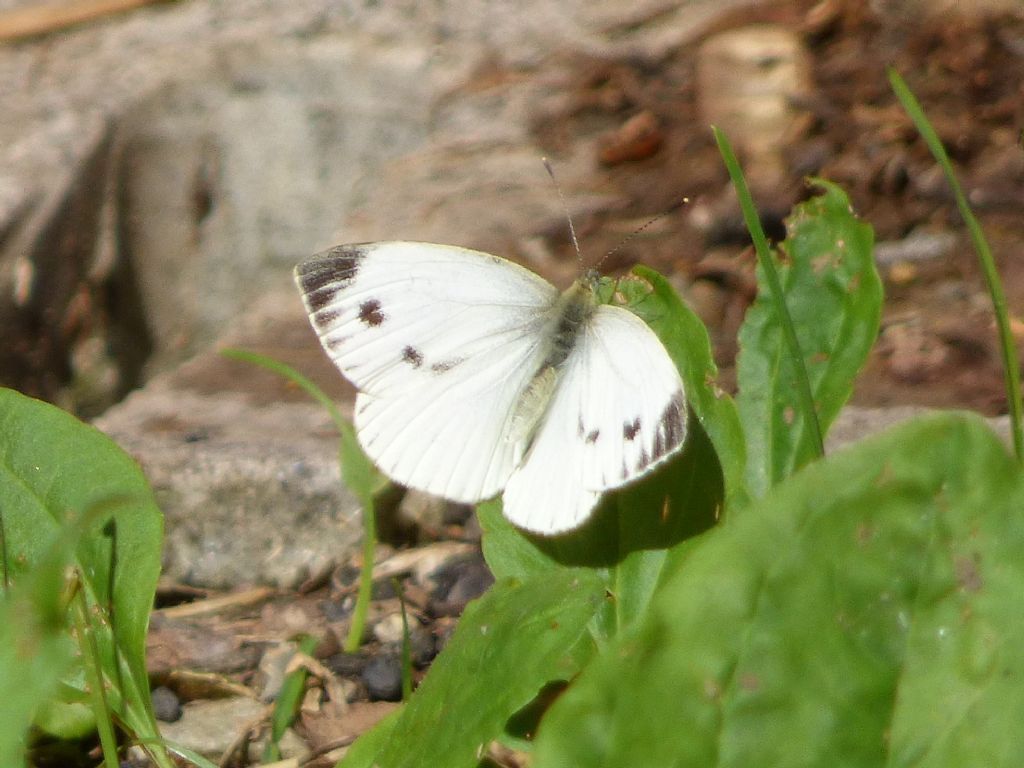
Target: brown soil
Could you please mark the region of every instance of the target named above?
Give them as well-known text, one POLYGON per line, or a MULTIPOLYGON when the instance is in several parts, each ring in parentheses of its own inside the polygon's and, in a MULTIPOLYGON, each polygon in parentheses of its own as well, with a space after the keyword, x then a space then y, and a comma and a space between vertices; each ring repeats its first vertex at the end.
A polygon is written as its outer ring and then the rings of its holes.
MULTIPOLYGON (((930 22, 877 19, 861 1, 789 1, 723 18, 713 32, 756 22, 781 24, 796 31, 809 53, 812 90, 802 123, 785 152, 791 184, 757 200, 770 236, 782 237, 782 220, 793 203, 809 194, 802 179, 816 175, 838 183, 847 191, 858 214, 875 228, 877 241, 897 241, 913 233, 951 233, 955 238, 951 254, 919 262, 899 262, 883 267, 886 296, 881 336, 856 387, 854 401, 862 405, 909 404, 972 408, 992 415, 1006 410, 1001 364, 990 307, 977 259, 940 171, 889 87, 884 67, 894 65, 915 92, 948 149, 997 259, 1011 311, 1024 305, 1024 233, 1024 149, 1019 143, 1024 109, 1024 18, 994 18, 978 22, 947 15, 930 22)), ((729 181, 696 98, 695 59, 697 44, 652 61, 577 59, 569 65, 574 74, 568 106, 536 118, 535 135, 552 154, 584 135, 617 138, 603 142, 596 185, 626 191, 628 205, 577 223, 590 254, 617 247, 623 237, 623 224, 660 214, 686 195, 692 205, 667 216, 641 238, 620 247, 608 269, 638 261, 712 285, 715 300, 706 315, 726 382, 730 381, 736 330, 749 295, 753 256, 743 251, 748 241, 735 205, 702 231, 693 226, 692 208, 722 201, 729 181)))

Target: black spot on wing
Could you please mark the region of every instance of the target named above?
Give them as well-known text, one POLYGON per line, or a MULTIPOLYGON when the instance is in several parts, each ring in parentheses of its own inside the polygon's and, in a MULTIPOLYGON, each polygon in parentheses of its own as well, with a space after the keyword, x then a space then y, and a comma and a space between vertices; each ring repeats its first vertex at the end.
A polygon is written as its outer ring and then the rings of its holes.
POLYGON ((349 341, 350 337, 334 335, 335 336, 326 336, 322 337, 322 342, 324 346, 328 351, 336 353, 349 341))
POLYGON ((586 444, 594 444, 598 440, 600 433, 600 428, 595 428, 588 430, 584 423, 582 414, 578 414, 577 431, 577 437, 582 438, 586 444))
POLYGON ((375 299, 368 299, 360 304, 359 313, 358 317, 366 326, 375 327, 381 325, 384 321, 387 318, 381 310, 381 304, 379 300, 375 299))
POLYGON ((652 457, 647 452, 646 448, 642 447, 641 450, 639 458, 638 456, 636 471, 639 473, 646 469, 652 462, 652 457))
POLYGON ((437 362, 431 365, 431 371, 438 374, 442 374, 451 370, 463 362, 464 362, 464 358, 455 358, 437 362))
POLYGON ((317 329, 325 329, 332 325, 341 315, 340 309, 323 309, 312 313, 311 318, 314 325, 317 329))
POLYGON ((658 422, 654 441, 652 461, 656 461, 676 449, 684 440, 686 432, 686 412, 685 401, 682 391, 677 391, 668 402, 658 422))
POLYGON ((402 360, 410 365, 414 368, 418 368, 422 366, 423 362, 423 356, 420 351, 411 346, 406 346, 402 352, 402 360))
POLYGON ((318 254, 297 266, 295 270, 296 281, 304 296, 311 313, 316 313, 332 302, 339 291, 345 289, 356 278, 362 260, 368 252, 366 245, 357 245, 338 246, 318 254))
POLYGON ((632 422, 625 422, 623 425, 623 435, 626 440, 633 441, 641 429, 641 422, 639 417, 635 417, 632 422))

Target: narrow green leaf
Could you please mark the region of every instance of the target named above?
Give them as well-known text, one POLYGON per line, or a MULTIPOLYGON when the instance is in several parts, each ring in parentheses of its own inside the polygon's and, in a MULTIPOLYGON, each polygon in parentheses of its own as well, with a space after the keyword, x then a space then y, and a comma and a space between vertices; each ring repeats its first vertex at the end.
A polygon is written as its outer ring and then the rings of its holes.
POLYGON ((749 310, 739 334, 740 352, 737 363, 739 394, 737 401, 746 434, 749 456, 747 480, 753 493, 761 496, 768 488, 818 456, 814 434, 826 432, 851 394, 854 380, 877 337, 882 305, 882 284, 873 260, 873 230, 854 216, 847 197, 839 187, 824 181, 815 181, 823 193, 797 206, 787 223, 789 237, 780 245, 787 259, 776 266, 782 290, 804 359, 803 375, 796 370, 783 344, 783 333, 774 299, 763 291, 749 310), (817 416, 813 427, 803 415, 795 381, 805 375, 809 379, 817 416))
POLYGON ((717 766, 857 766, 912 765, 927 768, 1012 767, 1024 762, 1024 732, 1017 721, 1024 705, 1024 532, 1018 520, 1024 497, 1024 477, 997 437, 978 417, 946 414, 906 424, 816 464, 780 484, 746 514, 704 536, 659 589, 641 626, 589 666, 549 712, 536 741, 533 766, 544 768, 626 765, 717 766))
MULTIPOLYGON (((1006 298, 995 262, 982 229, 969 204, 942 143, 916 98, 897 71, 891 67, 886 70, 892 88, 942 170, 953 192, 957 207, 967 227, 987 284, 997 325, 1004 369, 1004 381, 1010 413, 1011 430, 1015 451, 1019 461, 1024 462, 1024 408, 1022 400, 1019 362, 1009 317, 1006 298)), ((1024 142, 1024 131, 1020 136, 1024 142)))
MULTIPOLYGON (((753 240, 762 279, 781 331, 780 345, 793 372, 788 383, 794 390, 794 399, 805 426, 803 431, 809 444, 807 450, 814 458, 824 455, 823 434, 819 424, 809 379, 805 368, 806 362, 787 303, 768 242, 741 169, 727 137, 716 127, 712 126, 712 131, 738 198, 744 220, 753 240)), ((750 488, 752 492, 757 493, 756 488, 750 488)))
MULTIPOLYGON (((267 763, 281 759, 279 744, 285 733, 294 720, 302 703, 308 671, 304 665, 294 670, 286 677, 276 701, 271 719, 270 733, 263 754, 263 762, 267 763)), ((316 637, 309 635, 303 635, 298 639, 297 653, 307 656, 313 653, 318 641, 316 637)))
MULTIPOLYGON (((74 560, 90 605, 98 617, 95 636, 113 711, 138 737, 157 736, 152 715, 144 653, 146 632, 160 565, 163 520, 138 465, 106 436, 50 405, 5 389, 0 390, 0 496, 11 581, 16 582, 31 572, 63 530, 87 510, 110 505, 109 514, 91 525, 78 542, 74 560)), ((73 673, 66 682, 80 685, 81 675, 73 673)))
MULTIPOLYGON (((511 579, 499 580, 485 596, 467 606, 455 633, 397 719, 384 745, 371 764, 380 768, 430 765, 436 768, 472 768, 491 741, 498 737, 509 717, 529 703, 548 681, 571 679, 579 670, 568 651, 584 633, 585 627, 604 600, 603 582, 595 573, 564 570, 522 581, 511 579)), ((366 764, 345 759, 340 765, 347 767, 366 764)))
POLYGON ((346 652, 352 653, 359 649, 364 632, 369 603, 372 591, 372 572, 375 559, 376 537, 376 520, 375 495, 388 485, 388 481, 378 470, 360 446, 353 427, 341 414, 335 403, 311 380, 292 367, 264 355, 245 350, 229 348, 220 351, 225 357, 259 366, 290 380, 327 409, 339 433, 339 467, 343 484, 359 499, 363 512, 363 544, 361 573, 357 598, 344 648, 346 652))

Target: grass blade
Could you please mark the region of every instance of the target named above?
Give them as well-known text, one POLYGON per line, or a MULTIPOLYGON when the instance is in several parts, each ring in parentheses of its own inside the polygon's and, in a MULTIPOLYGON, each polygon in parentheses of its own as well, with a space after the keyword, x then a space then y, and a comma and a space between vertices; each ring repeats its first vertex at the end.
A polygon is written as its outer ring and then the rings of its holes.
POLYGON ((765 234, 741 169, 728 139, 717 127, 712 126, 712 131, 738 197, 745 222, 752 238, 759 263, 765 275, 774 306, 779 319, 788 353, 791 357, 796 371, 797 401, 808 429, 814 452, 819 457, 824 455, 823 440, 804 359, 790 314, 786 305, 783 291, 765 234))
POLYGON ((372 576, 376 540, 375 493, 382 485, 382 477, 360 447, 352 426, 342 415, 334 402, 309 379, 290 366, 263 355, 245 350, 228 348, 220 352, 228 358, 256 365, 286 378, 298 386, 327 409, 339 432, 339 462, 342 481, 358 498, 363 509, 363 547, 359 589, 350 627, 343 648, 349 654, 358 650, 365 627, 367 613, 372 591, 372 576))
POLYGON ((1024 462, 1024 432, 1022 428, 1022 401, 1019 363, 1010 326, 1006 298, 992 254, 979 222, 973 213, 942 143, 919 103, 903 79, 894 68, 889 67, 887 71, 891 87, 942 170, 952 190, 958 210, 966 225, 983 271, 991 299, 996 320, 1003 362, 1004 378, 1011 421, 1011 430, 1015 452, 1019 462, 1024 462))

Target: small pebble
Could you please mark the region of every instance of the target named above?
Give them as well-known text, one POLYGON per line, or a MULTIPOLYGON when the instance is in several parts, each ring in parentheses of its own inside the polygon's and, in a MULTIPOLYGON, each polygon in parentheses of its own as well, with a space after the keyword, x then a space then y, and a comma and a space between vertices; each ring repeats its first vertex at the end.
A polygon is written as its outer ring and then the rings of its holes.
POLYGON ((371 659, 361 674, 361 679, 366 687, 370 701, 400 701, 402 692, 401 667, 398 659, 392 656, 382 655, 371 659))
POLYGON ((432 633, 424 627, 419 626, 411 627, 410 638, 410 654, 413 665, 419 668, 425 668, 437 653, 436 640, 432 633))
POLYGON ((917 279, 919 270, 915 264, 909 262, 901 261, 890 265, 887 275, 889 282, 894 285, 898 286, 907 285, 913 282, 917 279))
POLYGON ((159 686, 151 692, 152 703, 156 719, 163 722, 176 722, 181 718, 182 712, 182 706, 179 698, 171 689, 165 686, 159 686))
POLYGON ((494 582, 494 578, 490 571, 484 563, 477 561, 466 564, 445 597, 445 602, 460 612, 469 601, 482 595, 494 582))
POLYGON ((343 677, 361 675, 367 665, 367 659, 363 654, 342 652, 333 655, 324 660, 325 666, 337 675, 343 677))
POLYGON ((394 613, 382 618, 373 626, 372 633, 375 638, 380 642, 386 644, 401 644, 404 633, 404 626, 401 613, 394 613))
POLYGON ((397 597, 397 593, 391 579, 381 579, 373 583, 371 596, 373 600, 385 600, 397 597))

